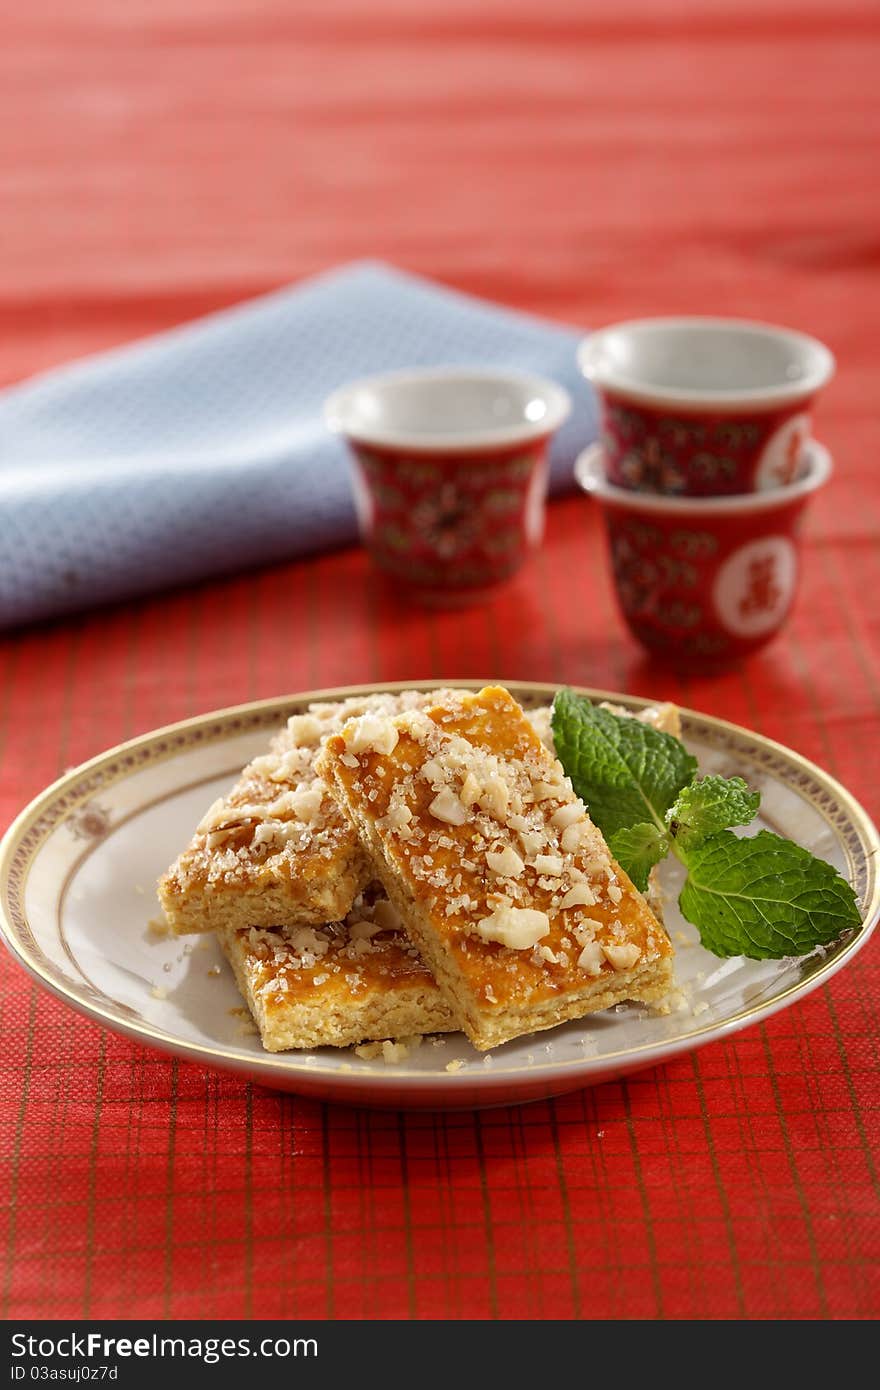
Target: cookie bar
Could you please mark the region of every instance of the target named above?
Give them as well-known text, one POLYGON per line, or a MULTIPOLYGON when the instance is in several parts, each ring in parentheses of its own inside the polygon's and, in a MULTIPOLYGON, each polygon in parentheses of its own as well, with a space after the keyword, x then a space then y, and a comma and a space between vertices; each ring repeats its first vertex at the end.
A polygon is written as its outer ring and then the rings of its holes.
POLYGON ((615 861, 562 770, 512 696, 501 687, 492 687, 397 716, 353 720, 327 739, 317 765, 352 822, 408 932, 445 995, 460 1026, 478 1049, 484 1050, 522 1034, 546 1029, 625 1000, 656 1002, 671 988, 672 945, 647 903, 615 861))
POLYGON ((341 814, 314 766, 323 739, 355 715, 388 716, 435 701, 436 695, 413 691, 397 695, 384 694, 310 705, 306 713, 293 716, 274 739, 268 752, 246 766, 232 790, 210 807, 185 850, 159 881, 158 896, 171 929, 175 934, 260 927, 305 925, 342 920, 373 873, 351 823, 341 814))
POLYGON ((366 892, 343 921, 317 927, 303 926, 272 929, 220 927, 217 936, 258 1029, 265 1049, 271 1052, 326 1046, 345 1047, 372 1040, 389 1040, 452 1030, 456 1027, 446 1001, 403 930, 395 911, 382 892, 366 892))

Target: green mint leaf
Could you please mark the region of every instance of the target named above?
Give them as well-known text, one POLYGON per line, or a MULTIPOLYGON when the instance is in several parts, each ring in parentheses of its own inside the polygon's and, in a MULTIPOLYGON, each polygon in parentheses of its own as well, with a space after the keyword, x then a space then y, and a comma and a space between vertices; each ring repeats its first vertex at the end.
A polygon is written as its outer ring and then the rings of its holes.
POLYGON ((665 817, 673 838, 682 848, 691 847, 729 827, 749 824, 757 813, 761 801, 760 793, 750 791, 746 782, 740 777, 725 778, 720 776, 712 775, 695 780, 681 791, 665 817))
POLYGON ((616 715, 563 688, 554 699, 552 725, 557 754, 578 795, 582 797, 618 861, 644 892, 651 867, 671 848, 690 873, 678 899, 682 914, 698 928, 704 947, 716 955, 779 958, 804 955, 859 925, 861 919, 853 889, 832 867, 793 842, 763 830, 749 839, 734 835, 729 827, 751 823, 761 801, 742 779, 711 776, 696 780, 697 762, 677 739, 630 717, 616 715))
POLYGON ((719 957, 742 955, 756 959, 805 955, 817 946, 834 941, 846 928, 858 926, 861 919, 853 890, 833 868, 797 844, 764 830, 750 838, 740 838, 726 830, 691 848, 677 847, 690 873, 679 898, 681 913, 699 929, 703 946, 719 957))
POLYGON ((620 829, 610 838, 609 845, 611 853, 639 889, 644 892, 648 885, 648 876, 651 868, 666 856, 670 847, 669 838, 652 823, 642 823, 631 828, 620 829))
POLYGON ((677 739, 629 716, 618 716, 565 688, 558 692, 553 702, 552 725, 557 755, 578 794, 586 803, 591 816, 608 840, 619 830, 652 821, 664 831, 664 815, 697 771, 697 762, 677 739))

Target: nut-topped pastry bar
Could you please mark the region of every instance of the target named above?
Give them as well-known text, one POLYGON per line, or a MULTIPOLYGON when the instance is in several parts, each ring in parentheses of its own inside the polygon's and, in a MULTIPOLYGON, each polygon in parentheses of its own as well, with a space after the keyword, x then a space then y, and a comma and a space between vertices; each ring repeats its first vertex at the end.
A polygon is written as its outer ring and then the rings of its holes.
POLYGON ((314 767, 323 739, 356 715, 388 716, 432 702, 437 696, 411 690, 400 695, 382 694, 311 705, 306 713, 293 716, 274 739, 268 752, 247 765, 232 790, 213 804, 202 819, 190 843, 158 883, 158 893, 168 923, 174 933, 192 933, 215 929, 309 925, 342 920, 373 874, 351 822, 343 815, 314 767))
POLYGON ((445 999, 401 926, 398 914, 379 888, 360 895, 344 922, 274 929, 220 928, 217 937, 231 965, 242 994, 259 1029, 263 1045, 270 1053, 292 1048, 343 1047, 371 1040, 393 1039, 451 1030, 456 1027, 445 999))
POLYGON ((672 948, 662 926, 611 855, 562 770, 514 699, 501 687, 490 687, 477 694, 464 694, 395 716, 371 714, 354 719, 328 738, 316 765, 354 826, 408 932, 448 1000, 455 1019, 478 1049, 487 1049, 521 1034, 542 1030, 624 1000, 656 1002, 670 989, 672 948))

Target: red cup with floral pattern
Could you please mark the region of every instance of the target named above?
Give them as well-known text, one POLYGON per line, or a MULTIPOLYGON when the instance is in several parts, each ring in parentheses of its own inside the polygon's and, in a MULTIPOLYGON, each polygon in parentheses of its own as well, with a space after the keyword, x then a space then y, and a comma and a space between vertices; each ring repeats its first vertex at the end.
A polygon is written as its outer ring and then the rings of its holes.
POLYGON ((823 344, 804 334, 771 325, 733 319, 679 318, 642 320, 617 324, 593 334, 579 346, 579 365, 598 392, 608 481, 624 489, 673 496, 724 496, 782 487, 798 477, 811 436, 811 405, 817 393, 834 374, 834 357, 823 344))
POLYGON ((363 540, 378 568, 409 596, 435 606, 456 606, 481 601, 495 585, 513 576, 543 534, 549 441, 570 411, 569 395, 556 384, 528 374, 460 368, 445 368, 391 373, 354 382, 333 394, 324 405, 328 427, 345 437, 353 454, 355 496, 363 540))
POLYGON ((786 620, 794 600, 800 565, 800 532, 806 506, 814 492, 827 482, 833 469, 828 451, 813 440, 807 447, 799 478, 774 489, 732 497, 676 498, 634 492, 615 485, 607 478, 603 447, 597 443, 579 456, 574 473, 581 487, 599 502, 604 517, 618 602, 630 631, 649 651, 680 666, 696 668, 728 664, 745 657, 775 636, 786 620))

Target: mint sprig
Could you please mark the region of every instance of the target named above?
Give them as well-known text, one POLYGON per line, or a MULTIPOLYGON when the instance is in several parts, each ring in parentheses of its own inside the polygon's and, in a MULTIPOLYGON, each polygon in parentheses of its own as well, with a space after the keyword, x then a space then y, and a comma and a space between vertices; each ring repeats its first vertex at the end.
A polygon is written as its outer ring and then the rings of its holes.
POLYGON ((745 781, 740 777, 726 778, 715 775, 709 775, 695 780, 681 791, 675 802, 666 813, 666 821, 672 836, 680 846, 688 845, 695 846, 708 837, 733 826, 750 824, 760 807, 760 793, 750 791, 745 781))
POLYGON ((626 870, 637 887, 643 892, 647 889, 650 870, 668 855, 671 847, 669 837, 654 824, 643 822, 629 829, 623 827, 611 836, 608 843, 614 857, 626 870))
POLYGON ((703 946, 718 956, 744 955, 755 959, 802 955, 835 940, 845 928, 859 924, 860 918, 852 889, 830 864, 816 858, 803 847, 763 829, 753 837, 740 839, 727 830, 707 839, 683 858, 689 872, 678 901, 684 916, 698 928, 703 946))
POLYGON ((703 945, 716 955, 773 958, 804 955, 860 924, 861 918, 853 889, 833 867, 793 842, 763 830, 752 837, 736 836, 730 827, 750 825, 759 808, 761 794, 751 791, 741 777, 697 776, 697 762, 675 738, 631 717, 616 715, 567 690, 560 691, 554 701, 552 723, 557 756, 619 863, 644 892, 651 868, 672 851, 689 872, 678 901, 682 914, 698 928, 703 945))
POLYGON ((636 719, 618 716, 563 688, 554 698, 552 724, 556 752, 577 793, 588 803, 592 817, 608 839, 621 829, 629 829, 643 822, 653 823, 662 834, 666 829, 664 817, 681 790, 693 780, 698 763, 677 738, 656 730, 636 719))

